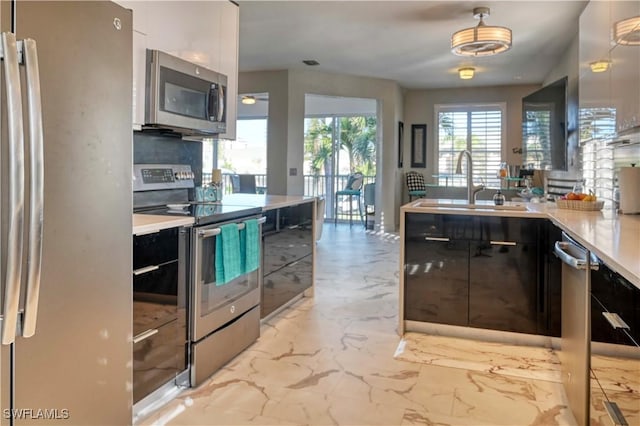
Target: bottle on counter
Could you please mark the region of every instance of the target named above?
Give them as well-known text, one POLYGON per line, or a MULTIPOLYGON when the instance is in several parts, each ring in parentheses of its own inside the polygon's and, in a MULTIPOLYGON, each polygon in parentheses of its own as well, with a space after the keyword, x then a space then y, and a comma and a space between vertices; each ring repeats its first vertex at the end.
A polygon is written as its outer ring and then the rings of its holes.
POLYGON ((505 201, 505 197, 501 192, 501 190, 497 190, 496 194, 493 197, 494 206, 495 205, 504 205, 505 201))

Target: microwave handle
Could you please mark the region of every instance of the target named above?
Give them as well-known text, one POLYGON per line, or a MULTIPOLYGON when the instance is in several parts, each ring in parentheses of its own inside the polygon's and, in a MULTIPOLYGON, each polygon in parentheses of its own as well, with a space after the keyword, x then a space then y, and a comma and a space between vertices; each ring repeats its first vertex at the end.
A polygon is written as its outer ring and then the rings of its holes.
POLYGON ((224 86, 219 84, 217 93, 218 97, 217 110, 217 122, 222 122, 225 114, 225 106, 226 102, 225 101, 226 95, 224 86))
POLYGON ((208 113, 210 121, 221 122, 224 116, 225 95, 224 90, 224 86, 214 83, 210 85, 209 96, 209 109, 208 113))

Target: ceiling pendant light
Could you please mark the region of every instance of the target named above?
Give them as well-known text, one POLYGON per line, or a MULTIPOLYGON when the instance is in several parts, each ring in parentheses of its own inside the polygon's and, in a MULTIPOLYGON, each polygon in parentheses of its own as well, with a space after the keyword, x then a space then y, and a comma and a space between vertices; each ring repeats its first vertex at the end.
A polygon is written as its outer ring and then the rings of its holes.
POLYGON ((640 16, 636 16, 616 22, 613 29, 613 36, 615 43, 623 45, 640 45, 640 16))
POLYGON ((472 79, 474 76, 475 68, 471 67, 465 67, 463 68, 459 68, 458 71, 460 80, 461 79, 467 80, 468 79, 472 79))
POLYGON ((247 96, 243 96, 241 102, 243 103, 241 104, 252 105, 256 103, 256 99, 254 96, 246 95, 247 96))
POLYGON ((611 61, 602 59, 597 61, 592 62, 589 64, 590 68, 593 73, 598 73, 607 71, 610 67, 611 65, 611 61))
POLYGON ((475 27, 467 28, 454 33, 451 38, 451 49, 454 54, 462 56, 486 56, 493 55, 507 51, 512 46, 512 33, 509 28, 496 26, 487 26, 482 19, 490 15, 490 9, 486 7, 478 7, 473 9, 473 16, 481 22, 475 27))

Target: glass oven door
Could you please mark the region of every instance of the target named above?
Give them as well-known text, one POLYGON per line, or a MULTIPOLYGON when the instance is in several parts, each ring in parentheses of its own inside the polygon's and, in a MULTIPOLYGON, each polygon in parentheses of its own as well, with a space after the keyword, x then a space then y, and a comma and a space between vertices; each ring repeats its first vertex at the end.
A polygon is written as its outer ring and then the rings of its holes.
MULTIPOLYGON (((215 261, 216 257, 216 241, 219 236, 219 227, 224 224, 233 222, 228 222, 193 229, 194 252, 192 258, 193 284, 193 310, 192 333, 194 342, 199 340, 260 303, 260 289, 262 281, 262 268, 246 273, 224 284, 216 281, 215 261)), ((261 236, 256 243, 262 245, 261 236)), ((244 218, 235 222, 240 223, 248 218, 244 218)))

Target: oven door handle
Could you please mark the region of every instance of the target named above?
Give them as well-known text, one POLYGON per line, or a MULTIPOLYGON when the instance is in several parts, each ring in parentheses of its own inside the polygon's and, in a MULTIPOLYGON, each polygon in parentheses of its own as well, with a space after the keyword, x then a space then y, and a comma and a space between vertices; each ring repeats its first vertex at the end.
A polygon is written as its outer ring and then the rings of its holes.
MULTIPOLYGON (((212 228, 214 229, 204 230, 198 230, 197 235, 202 239, 203 239, 215 236, 220 234, 222 229, 218 228, 212 228)), ((265 216, 261 217, 257 220, 258 224, 263 224, 267 221, 265 216)), ((244 229, 245 225, 244 223, 237 223, 238 230, 244 229)))

